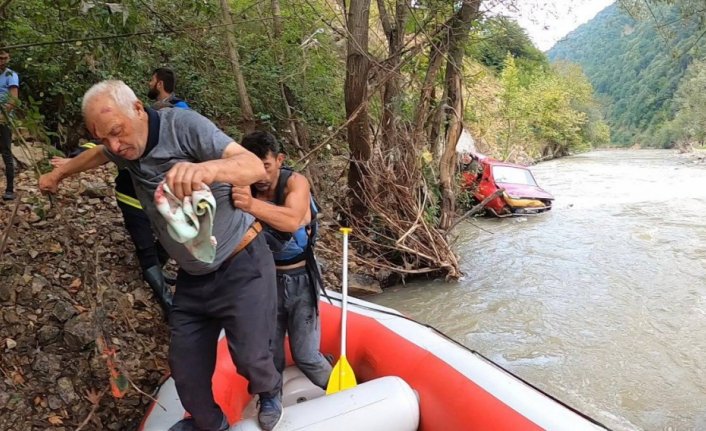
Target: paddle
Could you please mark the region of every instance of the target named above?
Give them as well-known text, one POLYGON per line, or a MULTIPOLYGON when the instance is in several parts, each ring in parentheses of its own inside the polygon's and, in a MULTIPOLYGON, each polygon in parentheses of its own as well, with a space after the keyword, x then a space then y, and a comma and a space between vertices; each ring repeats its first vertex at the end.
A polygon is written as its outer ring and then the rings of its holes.
POLYGON ((346 334, 348 283, 348 236, 351 232, 351 228, 341 228, 340 230, 343 235, 343 265, 342 272, 343 276, 341 318, 341 354, 331 373, 326 391, 327 395, 357 386, 355 374, 346 357, 346 334))

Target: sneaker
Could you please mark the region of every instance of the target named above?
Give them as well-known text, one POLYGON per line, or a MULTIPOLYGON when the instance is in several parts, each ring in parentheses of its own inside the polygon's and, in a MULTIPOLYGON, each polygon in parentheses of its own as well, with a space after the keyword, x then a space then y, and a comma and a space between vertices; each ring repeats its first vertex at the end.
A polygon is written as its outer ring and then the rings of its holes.
POLYGON ((5 192, 2 198, 3 198, 3 200, 9 201, 14 200, 16 196, 14 192, 6 191, 8 192, 5 192))
MULTIPOLYGON (((189 417, 180 421, 171 427, 170 427, 168 431, 200 431, 200 428, 196 427, 195 420, 191 417, 189 417)), ((229 429, 229 425, 224 415, 219 431, 226 431, 229 429)))
POLYGON ((268 396, 260 395, 259 404, 258 421, 263 431, 270 431, 274 430, 281 420, 283 415, 281 399, 279 395, 270 397, 268 396))

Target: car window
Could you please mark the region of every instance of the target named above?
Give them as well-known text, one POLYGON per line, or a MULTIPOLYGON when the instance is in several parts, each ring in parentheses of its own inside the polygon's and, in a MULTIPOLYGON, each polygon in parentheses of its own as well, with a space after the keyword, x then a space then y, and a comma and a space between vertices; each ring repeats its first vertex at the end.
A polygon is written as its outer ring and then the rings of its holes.
POLYGON ((535 186, 537 185, 531 173, 528 169, 516 167, 504 166, 493 166, 493 175, 495 182, 500 183, 518 184, 535 186))

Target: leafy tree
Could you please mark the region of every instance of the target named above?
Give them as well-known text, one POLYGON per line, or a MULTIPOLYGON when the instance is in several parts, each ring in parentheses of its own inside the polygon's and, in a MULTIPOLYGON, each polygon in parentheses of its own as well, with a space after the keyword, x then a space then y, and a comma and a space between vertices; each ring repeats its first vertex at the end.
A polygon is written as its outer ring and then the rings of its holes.
POLYGON ((529 69, 548 66, 547 57, 534 45, 524 29, 515 21, 507 17, 501 16, 488 18, 479 23, 477 30, 473 34, 473 40, 468 46, 469 55, 483 64, 501 72, 505 64, 506 57, 509 53, 517 62, 525 65, 529 69))

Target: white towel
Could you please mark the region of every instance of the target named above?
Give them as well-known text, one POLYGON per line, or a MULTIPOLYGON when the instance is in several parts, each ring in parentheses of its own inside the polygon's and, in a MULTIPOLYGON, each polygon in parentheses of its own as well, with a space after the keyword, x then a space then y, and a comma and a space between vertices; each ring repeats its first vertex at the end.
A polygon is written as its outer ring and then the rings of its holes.
POLYGON ((193 191, 191 196, 186 196, 182 201, 178 200, 170 190, 167 184, 163 181, 158 186, 154 194, 156 208, 168 223, 168 232, 174 240, 184 245, 194 257, 203 262, 212 263, 215 259, 217 240, 212 234, 213 222, 216 207, 216 201, 208 186, 203 184, 201 190, 193 191))

